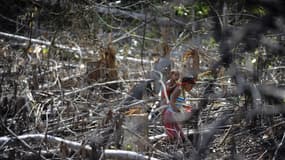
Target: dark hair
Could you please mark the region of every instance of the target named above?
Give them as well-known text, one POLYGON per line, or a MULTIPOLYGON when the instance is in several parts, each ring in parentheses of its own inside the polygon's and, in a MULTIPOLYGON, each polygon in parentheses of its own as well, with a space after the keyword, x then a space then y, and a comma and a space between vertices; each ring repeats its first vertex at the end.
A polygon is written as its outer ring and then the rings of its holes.
POLYGON ((195 84, 196 82, 196 78, 192 76, 185 76, 187 77, 183 77, 181 81, 183 83, 195 84))

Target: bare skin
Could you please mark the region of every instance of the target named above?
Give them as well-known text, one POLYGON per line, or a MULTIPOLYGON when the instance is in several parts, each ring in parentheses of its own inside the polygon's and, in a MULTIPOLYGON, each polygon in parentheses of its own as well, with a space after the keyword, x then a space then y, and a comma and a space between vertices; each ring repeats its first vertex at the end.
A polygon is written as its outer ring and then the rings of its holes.
POLYGON ((173 110, 173 111, 177 112, 181 112, 180 111, 175 104, 176 100, 181 93, 182 92, 182 88, 179 86, 180 87, 176 87, 174 91, 172 93, 170 97, 170 102, 169 103, 173 110))
POLYGON ((176 82, 178 81, 180 77, 180 73, 177 71, 171 71, 170 76, 170 78, 167 84, 166 83, 166 87, 171 88, 175 87, 176 86, 176 82))
POLYGON ((170 97, 170 101, 169 103, 173 110, 173 111, 177 112, 181 112, 180 111, 176 106, 175 104, 176 100, 181 94, 183 90, 188 92, 192 89, 193 85, 194 84, 189 84, 191 83, 187 84, 186 84, 182 86, 176 87, 174 91, 172 93, 170 97))

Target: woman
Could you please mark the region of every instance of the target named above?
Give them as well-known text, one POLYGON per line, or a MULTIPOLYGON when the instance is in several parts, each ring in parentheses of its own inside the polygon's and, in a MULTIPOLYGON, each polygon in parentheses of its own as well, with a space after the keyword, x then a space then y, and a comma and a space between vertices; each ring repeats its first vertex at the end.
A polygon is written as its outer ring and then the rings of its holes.
POLYGON ((185 99, 185 91, 189 92, 190 90, 191 92, 193 85, 194 87, 195 81, 196 81, 194 77, 183 77, 180 84, 177 84, 177 85, 173 91, 169 94, 169 101, 168 105, 170 105, 165 109, 164 110, 162 114, 162 118, 164 127, 169 140, 180 139, 180 140, 184 140, 185 137, 181 128, 180 120, 181 116, 178 115, 180 114, 176 114, 181 112, 179 108, 182 106, 178 105, 177 101, 185 99))

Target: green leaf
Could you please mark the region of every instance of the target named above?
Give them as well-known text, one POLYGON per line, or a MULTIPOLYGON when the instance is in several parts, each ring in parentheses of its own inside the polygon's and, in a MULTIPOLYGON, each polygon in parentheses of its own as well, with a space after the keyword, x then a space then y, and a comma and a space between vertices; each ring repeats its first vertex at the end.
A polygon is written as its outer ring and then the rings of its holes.
POLYGON ((256 6, 252 8, 251 8, 250 12, 252 12, 254 14, 261 16, 265 16, 267 14, 267 10, 261 6, 256 6))
POLYGON ((179 16, 185 16, 189 15, 190 11, 190 10, 187 9, 184 5, 180 4, 179 6, 174 6, 175 13, 179 16))
POLYGON ((43 54, 48 54, 48 48, 43 48, 42 51, 43 54))
POLYGON ((197 16, 202 17, 204 17, 208 15, 210 10, 210 8, 208 4, 204 2, 195 2, 195 5, 194 3, 193 7, 197 16))

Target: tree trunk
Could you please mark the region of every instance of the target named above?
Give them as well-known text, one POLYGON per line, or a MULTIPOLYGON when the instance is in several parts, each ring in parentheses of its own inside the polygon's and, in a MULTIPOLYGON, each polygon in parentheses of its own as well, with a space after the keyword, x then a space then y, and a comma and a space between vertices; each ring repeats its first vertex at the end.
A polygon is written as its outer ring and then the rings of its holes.
POLYGON ((148 140, 148 117, 146 113, 141 113, 143 114, 135 114, 127 115, 125 118, 124 126, 125 124, 124 134, 123 149, 128 150, 130 150, 140 152, 146 151, 147 149, 145 142, 148 140))

